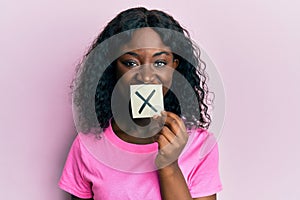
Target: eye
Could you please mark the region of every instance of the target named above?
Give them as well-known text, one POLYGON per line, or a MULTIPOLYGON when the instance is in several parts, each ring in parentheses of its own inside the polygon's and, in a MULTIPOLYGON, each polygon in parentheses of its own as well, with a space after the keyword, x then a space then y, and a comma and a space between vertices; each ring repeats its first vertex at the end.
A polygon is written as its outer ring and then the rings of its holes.
POLYGON ((163 66, 167 65, 167 62, 162 60, 159 60, 154 62, 154 66, 160 68, 161 67, 165 67, 163 66))
POLYGON ((122 61, 123 64, 128 67, 134 67, 138 66, 138 63, 136 61, 132 60, 128 60, 126 61, 122 61))

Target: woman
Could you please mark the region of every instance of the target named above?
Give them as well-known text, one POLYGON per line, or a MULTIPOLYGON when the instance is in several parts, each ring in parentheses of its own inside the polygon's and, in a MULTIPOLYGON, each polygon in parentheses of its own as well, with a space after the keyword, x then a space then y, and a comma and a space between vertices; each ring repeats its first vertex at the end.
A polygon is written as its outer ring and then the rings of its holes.
MULTIPOLYGON (((216 193, 222 189, 218 171, 218 152, 217 145, 210 145, 203 154, 204 144, 213 136, 206 131, 211 121, 208 111, 208 94, 204 64, 200 59, 200 50, 192 43, 188 34, 173 17, 161 11, 142 8, 133 8, 124 11, 119 14, 107 25, 94 42, 77 71, 77 76, 74 81, 73 101, 78 113, 77 120, 80 134, 75 140, 72 146, 60 181, 60 187, 71 194, 73 199, 165 199, 186 199, 211 200, 216 199, 216 193), (149 118, 133 118, 130 95, 130 85, 161 85, 164 104, 164 111, 149 118), (99 139, 95 141, 91 135, 96 135, 99 139)), ((144 97, 145 105, 149 105, 149 98, 144 97)))

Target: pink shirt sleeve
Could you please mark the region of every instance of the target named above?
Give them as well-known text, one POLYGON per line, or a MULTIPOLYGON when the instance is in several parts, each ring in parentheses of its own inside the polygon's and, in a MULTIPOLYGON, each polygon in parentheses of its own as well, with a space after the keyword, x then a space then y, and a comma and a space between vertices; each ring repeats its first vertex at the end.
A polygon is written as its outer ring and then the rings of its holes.
POLYGON ((219 156, 218 151, 218 146, 216 142, 212 149, 206 156, 199 160, 199 161, 194 167, 189 177, 189 184, 190 192, 193 198, 208 196, 212 195, 222 190, 222 185, 220 179, 218 165, 219 156))
POLYGON ((84 174, 85 174, 85 167, 83 159, 81 152, 81 145, 79 137, 77 136, 74 141, 69 152, 59 183, 59 187, 69 193, 80 198, 90 198, 93 196, 91 187, 91 183, 87 180, 84 174))

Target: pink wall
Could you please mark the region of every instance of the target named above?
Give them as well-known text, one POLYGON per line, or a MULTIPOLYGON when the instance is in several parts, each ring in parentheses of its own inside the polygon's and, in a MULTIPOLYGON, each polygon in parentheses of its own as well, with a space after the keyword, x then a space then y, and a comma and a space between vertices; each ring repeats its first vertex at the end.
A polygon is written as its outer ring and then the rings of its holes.
POLYGON ((119 1, 113 0, 106 4, 96 0, 84 1, 33 1, 1 0, 0 23, 1 27, 0 48, 0 135, 1 168, 0 175, 0 199, 65 200, 67 196, 56 186, 70 145, 75 134, 72 116, 68 85, 72 77, 74 67, 89 44, 103 26, 120 11, 133 6, 142 5, 152 8, 158 8, 170 13, 176 18, 190 31, 192 36, 205 50, 218 67, 223 79, 226 92, 226 119, 219 142, 220 150, 220 168, 224 189, 219 195, 219 199, 224 200, 242 199, 246 200, 285 199, 294 200, 299 199, 300 159, 300 122, 300 92, 299 88, 300 80, 299 58, 300 32, 299 1, 265 0, 240 1, 234 0, 220 1, 171 1, 127 0, 119 1))

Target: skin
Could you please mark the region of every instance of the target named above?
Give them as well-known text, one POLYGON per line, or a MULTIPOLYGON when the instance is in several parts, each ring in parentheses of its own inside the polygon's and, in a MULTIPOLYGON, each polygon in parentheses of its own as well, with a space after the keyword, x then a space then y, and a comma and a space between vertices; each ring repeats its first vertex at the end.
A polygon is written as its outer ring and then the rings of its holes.
MULTIPOLYGON (((133 35, 132 40, 121 48, 123 54, 117 59, 116 66, 116 76, 118 79, 122 77, 119 91, 124 97, 129 94, 128 92, 130 84, 163 84, 163 95, 165 95, 172 82, 173 70, 178 66, 179 61, 174 58, 172 53, 169 48, 163 44, 159 35, 150 28, 144 28, 136 31, 133 35), (152 48, 141 48, 150 46, 152 48)), ((156 158, 156 164, 158 168, 157 172, 159 177, 161 196, 163 200, 172 200, 176 199, 185 200, 191 200, 192 198, 181 170, 178 164, 178 158, 186 144, 188 139, 188 135, 184 123, 179 116, 171 112, 163 111, 160 116, 154 116, 153 118, 157 123, 161 125, 161 129, 154 136, 143 138, 135 137, 126 133, 112 120, 112 127, 116 135, 123 140, 129 143, 140 144, 147 144, 157 142, 159 147, 159 152, 156 158)), ((133 121, 139 125, 145 125, 149 123, 149 119, 134 119, 133 121)), ((193 199, 197 200, 216 200, 216 194, 210 196, 193 199)), ((79 200, 81 199, 73 196, 72 200, 79 200)))

